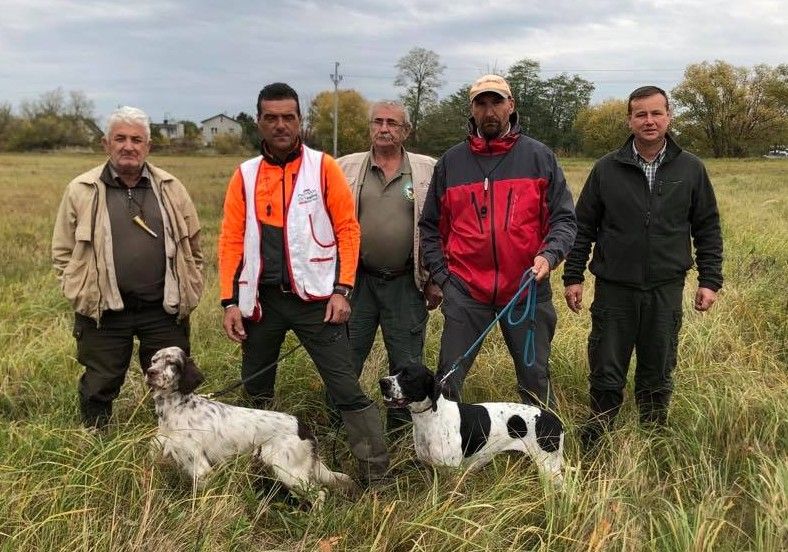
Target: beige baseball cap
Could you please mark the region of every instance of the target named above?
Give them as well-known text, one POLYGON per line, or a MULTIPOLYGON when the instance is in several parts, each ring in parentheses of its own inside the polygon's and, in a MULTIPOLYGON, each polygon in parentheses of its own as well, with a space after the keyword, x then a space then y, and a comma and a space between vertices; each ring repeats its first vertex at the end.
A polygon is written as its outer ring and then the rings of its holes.
POLYGON ((474 82, 470 89, 469 96, 471 103, 480 94, 488 92, 492 92, 498 94, 504 98, 512 98, 510 87, 504 78, 498 75, 493 74, 489 74, 481 77, 474 82))

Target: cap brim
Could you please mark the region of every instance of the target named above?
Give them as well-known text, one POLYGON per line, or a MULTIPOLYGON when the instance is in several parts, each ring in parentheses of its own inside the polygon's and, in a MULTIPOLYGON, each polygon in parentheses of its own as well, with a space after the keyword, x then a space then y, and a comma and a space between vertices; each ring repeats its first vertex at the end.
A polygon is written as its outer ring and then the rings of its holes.
POLYGON ((477 97, 482 94, 487 93, 493 93, 497 94, 503 98, 507 100, 510 96, 503 92, 498 89, 483 89, 473 93, 470 97, 471 102, 477 97))

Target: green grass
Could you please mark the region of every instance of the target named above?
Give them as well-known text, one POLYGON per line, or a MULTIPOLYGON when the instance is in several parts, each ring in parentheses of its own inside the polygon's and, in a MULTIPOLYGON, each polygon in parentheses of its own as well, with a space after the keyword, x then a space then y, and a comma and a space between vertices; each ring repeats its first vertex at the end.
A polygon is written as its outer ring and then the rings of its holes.
MULTIPOLYGON (((309 515, 269 495, 257 496, 247 460, 241 459, 219 470, 203 489, 195 492, 174 473, 148 457, 147 444, 155 429, 155 417, 135 360, 115 409, 114 424, 106 436, 89 436, 79 429, 75 387, 81 372, 71 335, 72 313, 60 294, 49 263, 51 227, 64 186, 73 177, 103 160, 95 155, 0 155, 0 444, 0 551, 98 550, 534 550, 779 551, 788 547, 788 304, 782 291, 788 271, 787 163, 781 160, 708 160, 722 214, 725 243, 725 287, 713 311, 698 315, 690 307, 697 274, 689 273, 670 428, 661 436, 639 429, 630 394, 605 451, 592 460, 581 459, 573 431, 586 414, 588 310, 574 316, 563 304, 559 274, 552 277, 559 320, 550 367, 567 430, 566 458, 571 467, 563 494, 543 488, 529 460, 503 454, 476 474, 420 467, 408 439, 391 447, 396 480, 390 487, 352 499, 332 493, 323 511, 309 515)), ((190 190, 202 218, 207 284, 203 301, 193 317, 193 353, 208 378, 204 391, 217 389, 238 378, 240 350, 221 333, 216 276, 216 242, 225 185, 238 157, 161 157, 152 161, 179 176, 190 190)), ((309 359, 300 351, 280 368, 276 407, 304 418, 316 430, 328 462, 353 474, 354 466, 341 433, 338 440, 328 428, 321 383, 309 359)), ((517 400, 512 363, 497 331, 487 340, 465 387, 470 400, 517 400)), ((375 381, 385 369, 385 350, 377 342, 361 382, 366 391, 379 400, 375 381)), ((576 197, 592 161, 571 159, 563 165, 576 197)), ((426 358, 435 366, 442 320, 436 313, 429 323, 426 358)))

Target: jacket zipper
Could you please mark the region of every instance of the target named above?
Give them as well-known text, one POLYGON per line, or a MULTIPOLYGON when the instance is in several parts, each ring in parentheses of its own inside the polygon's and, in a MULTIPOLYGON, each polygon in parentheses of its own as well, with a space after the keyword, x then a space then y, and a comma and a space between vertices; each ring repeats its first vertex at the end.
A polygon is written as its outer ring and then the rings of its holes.
MULTIPOLYGON (((494 199, 494 182, 491 178, 494 171, 508 155, 510 150, 505 153, 503 158, 498 162, 485 180, 484 186, 485 196, 489 184, 490 200, 490 220, 492 253, 494 266, 494 277, 492 299, 491 304, 495 305, 497 300, 499 276, 499 265, 497 255, 494 209, 495 200, 494 199)), ((488 140, 487 145, 488 151, 492 156, 492 151, 488 140)))
MULTIPOLYGON (((286 180, 285 165, 282 165, 281 191, 282 197, 282 259, 284 264, 281 268, 281 273, 280 280, 282 287, 286 286, 291 291, 293 291, 292 279, 290 273, 289 250, 287 242, 287 220, 289 208, 286 202, 285 186, 286 180)), ((290 179, 293 191, 295 187, 295 180, 296 176, 295 172, 290 179)))
MULTIPOLYGON (((650 229, 653 195, 654 195, 652 187, 649 186, 648 179, 641 169, 648 194, 647 195, 647 206, 645 222, 645 251, 643 271, 644 277, 644 281, 647 282, 650 280, 649 267, 650 243, 650 229)), ((656 185, 656 172, 655 174, 654 180, 656 185)), ((659 171, 659 166, 656 170, 659 171)))

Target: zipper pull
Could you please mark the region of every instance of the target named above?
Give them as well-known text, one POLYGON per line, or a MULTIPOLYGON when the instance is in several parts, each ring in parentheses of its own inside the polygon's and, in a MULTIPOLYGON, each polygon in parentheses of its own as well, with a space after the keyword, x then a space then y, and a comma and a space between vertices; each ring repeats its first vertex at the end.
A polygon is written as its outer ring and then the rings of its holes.
POLYGON ((489 185, 489 181, 488 177, 485 177, 484 180, 484 191, 486 192, 488 189, 489 185))
POLYGON ((645 226, 646 227, 648 227, 650 223, 650 211, 647 211, 646 215, 645 226))

